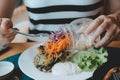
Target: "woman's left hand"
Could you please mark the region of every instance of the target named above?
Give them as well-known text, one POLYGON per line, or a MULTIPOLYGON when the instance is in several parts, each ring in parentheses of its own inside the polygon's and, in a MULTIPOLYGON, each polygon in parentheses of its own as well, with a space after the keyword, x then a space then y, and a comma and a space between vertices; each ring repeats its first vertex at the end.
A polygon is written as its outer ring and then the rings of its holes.
POLYGON ((112 41, 117 39, 120 34, 120 24, 115 17, 110 15, 111 16, 100 15, 102 16, 100 16, 93 21, 90 26, 86 29, 85 33, 88 34, 89 34, 94 31, 95 31, 94 35, 93 36, 93 42, 95 42, 97 38, 104 34, 104 36, 99 40, 101 41, 98 41, 95 45, 95 47, 98 47, 96 48, 106 46, 112 41))

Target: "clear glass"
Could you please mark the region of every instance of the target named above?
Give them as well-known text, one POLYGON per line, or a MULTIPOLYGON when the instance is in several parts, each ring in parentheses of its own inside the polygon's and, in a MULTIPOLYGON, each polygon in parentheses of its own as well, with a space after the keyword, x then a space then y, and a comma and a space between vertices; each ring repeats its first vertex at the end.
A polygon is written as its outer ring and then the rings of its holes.
MULTIPOLYGON (((93 31, 91 34, 87 35, 83 32, 89 27, 89 26, 92 22, 93 20, 89 18, 81 18, 83 19, 78 19, 73 21, 69 24, 66 24, 64 28, 65 31, 66 29, 66 31, 71 33, 72 37, 72 45, 73 43, 72 49, 78 49, 76 50, 82 49, 86 49, 93 48, 94 47, 94 43, 92 41, 94 33, 93 31)), ((96 40, 99 41, 99 39, 96 40)))

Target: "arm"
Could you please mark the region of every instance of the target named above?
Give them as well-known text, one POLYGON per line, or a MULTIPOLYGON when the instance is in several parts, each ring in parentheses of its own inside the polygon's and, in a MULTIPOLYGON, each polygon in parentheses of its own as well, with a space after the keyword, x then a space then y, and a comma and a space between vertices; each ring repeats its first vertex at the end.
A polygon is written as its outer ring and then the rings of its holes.
MULTIPOLYGON (((107 5, 107 6, 105 6, 105 10, 104 10, 105 14, 107 14, 108 16, 111 17, 115 19, 116 23, 120 29, 120 0, 105 0, 105 5, 107 5), (106 11, 108 11, 107 13, 106 11), (108 3, 109 3, 109 4, 108 3), (107 4, 108 4, 108 5, 107 4)), ((120 36, 118 36, 118 38, 116 40, 120 40, 120 36)), ((120 33, 119 33, 120 34, 120 33)))
POLYGON ((115 17, 115 19, 119 21, 119 26, 120 26, 120 0, 105 0, 105 4, 106 6, 105 6, 104 14, 110 15, 109 16, 112 16, 115 17), (109 3, 109 4, 108 3, 109 3), (108 5, 107 5, 108 4, 108 5))
POLYGON ((0 0, 0 18, 11 18, 12 14, 17 2, 17 0, 0 0))
POLYGON ((11 31, 11 27, 13 26, 12 23, 13 22, 9 19, 7 18, 11 18, 12 14, 13 11, 16 4, 17 0, 0 0, 0 45, 5 45, 11 42, 14 38, 16 34, 17 33, 15 33, 11 31))
MULTIPOLYGON (((110 0, 106 1, 109 3, 109 8, 108 8, 110 12, 109 14, 115 13, 116 11, 120 10, 120 0, 110 0)), ((106 4, 107 4, 107 3, 106 2, 106 4)), ((107 9, 107 8, 106 7, 106 9, 107 9)))
POLYGON ((103 15, 102 15, 95 19, 87 29, 85 32, 86 34, 90 34, 91 32, 95 31, 95 35, 93 35, 93 42, 95 42, 97 38, 103 34, 105 35, 101 38, 101 40, 95 44, 95 47, 101 47, 106 46, 111 42, 114 40, 117 40, 120 34, 120 4, 119 6, 120 1, 118 0, 106 0, 104 1, 108 3, 104 5, 108 5, 104 7, 106 8, 105 9, 106 13, 103 15), (117 3, 119 4, 116 4, 117 3))

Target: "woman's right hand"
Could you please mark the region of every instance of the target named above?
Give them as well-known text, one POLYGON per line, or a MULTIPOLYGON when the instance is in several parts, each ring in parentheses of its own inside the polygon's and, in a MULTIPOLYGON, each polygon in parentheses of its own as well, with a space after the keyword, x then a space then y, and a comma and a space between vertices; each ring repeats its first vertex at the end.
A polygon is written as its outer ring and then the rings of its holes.
POLYGON ((11 30, 13 29, 11 29, 13 26, 13 24, 11 20, 7 18, 0 18, 0 45, 6 45, 10 43, 15 37, 16 33, 11 30))

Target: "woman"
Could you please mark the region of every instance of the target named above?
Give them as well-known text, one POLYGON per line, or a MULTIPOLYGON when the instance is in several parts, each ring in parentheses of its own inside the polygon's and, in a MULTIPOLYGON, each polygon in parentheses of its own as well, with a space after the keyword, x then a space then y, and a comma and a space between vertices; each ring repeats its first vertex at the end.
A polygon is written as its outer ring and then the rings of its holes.
MULTIPOLYGON (((50 0, 52 1, 44 0, 24 0, 24 2, 27 8, 30 20, 31 25, 30 26, 30 33, 38 34, 40 31, 53 31, 57 30, 60 26, 66 23, 70 23, 72 20, 80 18, 89 17, 95 19, 85 32, 87 34, 91 33, 92 31, 96 30, 93 39, 93 41, 95 41, 99 35, 105 33, 104 37, 99 41, 101 42, 96 43, 95 47, 100 47, 108 45, 112 40, 117 40, 118 36, 120 32, 120 4, 119 6, 120 1, 118 0, 115 1, 111 0, 73 0, 50 0), (109 12, 107 11, 107 16, 105 12, 104 15, 101 15, 105 10, 109 10, 109 12), (105 8, 104 4, 105 6, 104 2, 107 2, 108 7, 107 5, 105 8), (113 6, 114 5, 116 6, 113 6), (109 8, 111 9, 108 9, 109 8)), ((13 10, 17 1, 18 0, 10 0, 12 1, 4 0, 0 0, 0 18, 3 18, 2 24, 4 20, 7 21, 7 24, 10 24, 2 27, 10 27, 12 26, 12 22, 10 20, 13 10), (8 18, 9 20, 5 20, 4 18, 8 18)), ((2 30, 2 32, 7 32, 6 33, 6 35, 10 33, 9 31, 2 30)), ((7 38, 8 40, 9 43, 13 37, 11 39, 7 38)), ((10 36, 14 36, 15 33, 12 33, 10 34, 14 34, 10 36)), ((2 33, 0 34, 3 35, 2 33)), ((2 28, 1 26, 0 28, 2 28)))

